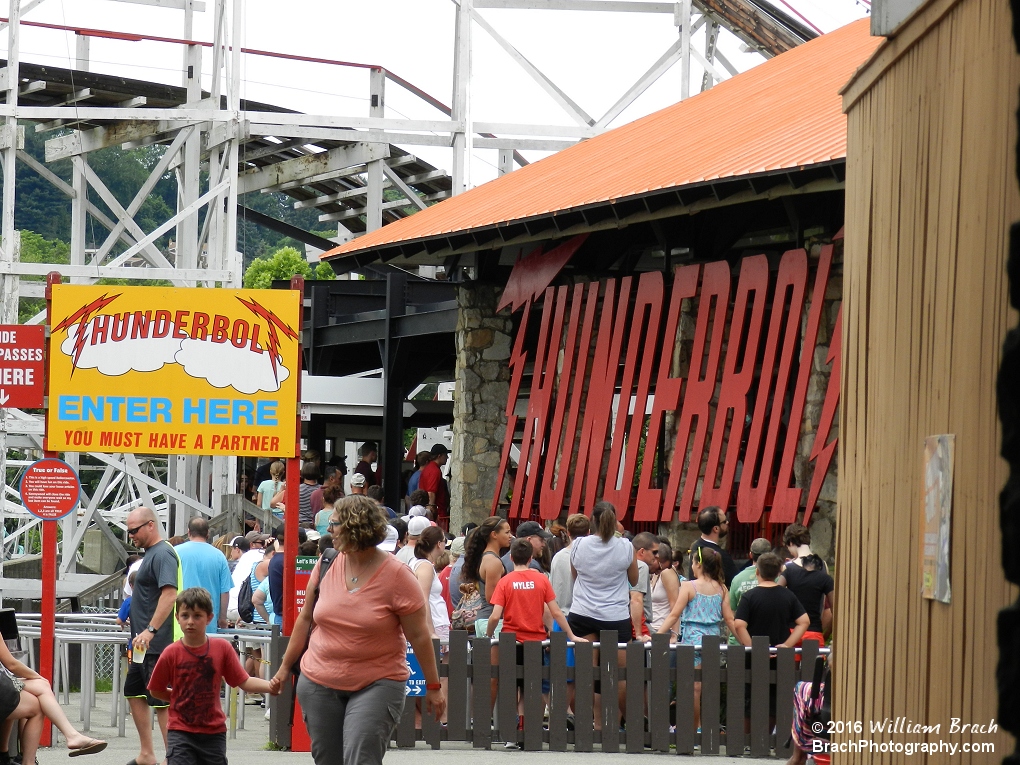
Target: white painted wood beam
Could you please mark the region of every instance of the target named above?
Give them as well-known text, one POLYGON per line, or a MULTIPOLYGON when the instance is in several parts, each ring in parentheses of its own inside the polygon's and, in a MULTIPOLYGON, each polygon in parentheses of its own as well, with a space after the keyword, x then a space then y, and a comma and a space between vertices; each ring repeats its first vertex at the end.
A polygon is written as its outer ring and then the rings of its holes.
POLYGON ((428 205, 420 198, 418 194, 399 177, 396 172, 387 167, 383 167, 383 172, 388 179, 399 189, 410 202, 420 210, 426 209, 428 205))
POLYGON ((388 147, 375 144, 359 143, 351 146, 335 148, 329 151, 279 162, 260 169, 247 171, 238 175, 237 187, 239 195, 305 178, 309 176, 367 163, 375 160, 386 159, 389 155, 388 147))

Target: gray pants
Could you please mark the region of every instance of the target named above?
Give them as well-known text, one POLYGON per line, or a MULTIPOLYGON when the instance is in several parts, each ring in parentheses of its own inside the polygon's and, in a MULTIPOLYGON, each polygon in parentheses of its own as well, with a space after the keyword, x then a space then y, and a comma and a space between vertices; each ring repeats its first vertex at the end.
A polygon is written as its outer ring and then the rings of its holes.
POLYGON ((392 734, 402 714, 405 695, 405 683, 392 680, 379 680, 359 691, 339 691, 314 683, 301 674, 297 687, 297 694, 311 741, 311 754, 316 765, 336 765, 342 752, 344 765, 381 765, 392 734))

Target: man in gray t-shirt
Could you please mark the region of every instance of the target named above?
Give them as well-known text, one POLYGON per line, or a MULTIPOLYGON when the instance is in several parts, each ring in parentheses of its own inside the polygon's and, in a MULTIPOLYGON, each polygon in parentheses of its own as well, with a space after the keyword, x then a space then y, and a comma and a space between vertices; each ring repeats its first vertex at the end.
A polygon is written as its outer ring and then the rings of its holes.
POLYGON ((658 563, 659 541, 657 537, 649 532, 639 532, 632 541, 638 562, 638 579, 636 584, 631 587, 631 617, 635 635, 640 636, 649 631, 647 624, 651 624, 652 614, 652 605, 650 581, 650 574, 658 571, 658 563), (642 616, 645 624, 642 630, 642 616))
POLYGON ((140 653, 144 655, 141 662, 131 661, 124 685, 124 696, 128 699, 133 721, 139 736, 139 752, 134 761, 141 763, 156 762, 148 707, 154 707, 166 747, 168 715, 168 703, 152 697, 147 688, 150 677, 161 652, 174 641, 174 606, 181 577, 178 557, 173 547, 161 537, 161 527, 154 511, 146 507, 137 507, 131 512, 126 521, 128 534, 136 545, 146 550, 141 566, 137 571, 132 597, 130 613, 133 659, 140 653))

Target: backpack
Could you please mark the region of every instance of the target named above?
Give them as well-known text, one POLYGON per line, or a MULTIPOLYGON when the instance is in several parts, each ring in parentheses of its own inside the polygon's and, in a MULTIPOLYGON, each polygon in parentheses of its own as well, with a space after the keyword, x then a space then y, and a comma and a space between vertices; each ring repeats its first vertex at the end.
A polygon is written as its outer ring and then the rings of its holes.
POLYGON ((254 568, 245 579, 239 589, 237 603, 237 611, 240 620, 246 623, 253 623, 255 611, 254 606, 252 601, 253 591, 251 583, 252 573, 254 572, 254 568))
POLYGON ((468 593, 464 593, 459 602, 458 608, 453 611, 451 619, 451 630, 465 630, 470 634, 474 634, 474 625, 478 617, 478 613, 484 603, 480 593, 476 587, 468 593))
MULTIPOLYGON (((330 548, 321 553, 319 565, 319 582, 314 591, 306 594, 306 598, 311 598, 314 602, 317 598, 323 580, 325 576, 332 564, 338 556, 339 552, 335 548, 330 548)), ((300 670, 301 660, 305 652, 307 652, 311 634, 315 626, 313 621, 310 625, 305 647, 297 661, 292 666, 292 694, 296 695, 297 680, 300 675, 300 670)))
POLYGON ((831 704, 830 693, 831 679, 830 670, 823 656, 817 656, 816 660, 811 690, 809 711, 806 720, 806 724, 812 731, 814 737, 828 741, 830 736, 831 704), (819 725, 821 732, 815 732, 817 723, 819 725))

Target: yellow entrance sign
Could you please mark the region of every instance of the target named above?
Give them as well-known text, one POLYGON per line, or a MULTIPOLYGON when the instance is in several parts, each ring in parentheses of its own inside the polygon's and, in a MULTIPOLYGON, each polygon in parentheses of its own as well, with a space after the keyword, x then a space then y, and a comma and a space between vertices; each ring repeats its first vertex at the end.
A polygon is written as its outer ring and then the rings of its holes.
POLYGON ((247 290, 77 285, 52 286, 47 449, 77 453, 81 451, 295 457, 300 294, 293 290, 247 290))

